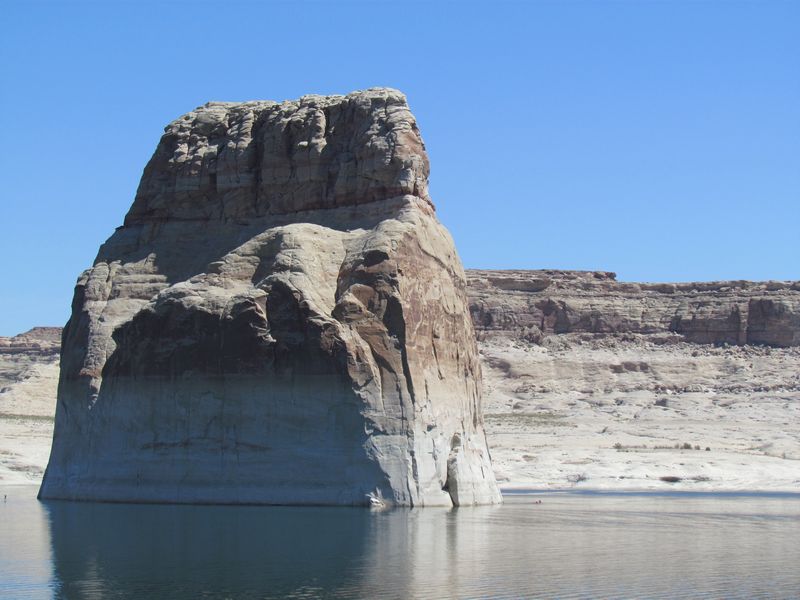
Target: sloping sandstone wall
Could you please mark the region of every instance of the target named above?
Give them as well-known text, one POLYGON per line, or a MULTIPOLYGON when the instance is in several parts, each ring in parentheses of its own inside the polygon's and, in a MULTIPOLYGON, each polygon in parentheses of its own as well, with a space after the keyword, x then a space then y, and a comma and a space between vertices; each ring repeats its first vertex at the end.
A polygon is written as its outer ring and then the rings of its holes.
POLYGON ((64 331, 53 448, 40 493, 42 498, 219 503, 460 505, 499 502, 483 428, 479 361, 465 292, 465 276, 450 236, 437 220, 427 191, 428 161, 415 121, 402 94, 385 88, 341 96, 307 96, 292 102, 210 103, 170 123, 144 173, 136 198, 123 224, 101 248, 93 267, 82 274, 76 287, 72 316, 64 331))

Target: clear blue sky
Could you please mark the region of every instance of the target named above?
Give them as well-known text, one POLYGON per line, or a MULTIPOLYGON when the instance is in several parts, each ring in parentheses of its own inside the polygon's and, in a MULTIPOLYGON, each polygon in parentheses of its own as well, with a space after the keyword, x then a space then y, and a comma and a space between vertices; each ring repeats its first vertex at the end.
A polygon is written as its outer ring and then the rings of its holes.
POLYGON ((404 90, 418 119, 432 161, 431 190, 441 220, 451 229, 466 267, 595 269, 614 270, 622 280, 800 279, 800 2, 755 1, 751 2, 348 2, 48 2, 4 0, 0 24, 0 91, 2 192, 0 226, 0 335, 11 335, 35 325, 62 325, 68 317, 74 280, 93 260, 98 247, 123 220, 144 166, 167 122, 209 100, 288 99, 308 93, 344 93, 373 86, 390 86, 404 90))

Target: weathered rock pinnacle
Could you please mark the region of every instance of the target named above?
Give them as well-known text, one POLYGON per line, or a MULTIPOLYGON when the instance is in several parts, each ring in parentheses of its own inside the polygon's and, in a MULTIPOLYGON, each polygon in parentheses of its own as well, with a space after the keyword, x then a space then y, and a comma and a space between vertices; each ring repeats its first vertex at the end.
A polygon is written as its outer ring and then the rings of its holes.
POLYGON ((288 102, 209 103, 170 123, 146 169, 126 221, 100 249, 95 264, 78 278, 71 318, 64 332, 54 442, 39 497, 118 501, 298 504, 344 504, 457 505, 500 502, 483 430, 479 363, 465 291, 465 275, 449 234, 437 220, 427 191, 428 159, 414 118, 402 93, 388 89, 373 89, 344 96, 308 96, 288 102))

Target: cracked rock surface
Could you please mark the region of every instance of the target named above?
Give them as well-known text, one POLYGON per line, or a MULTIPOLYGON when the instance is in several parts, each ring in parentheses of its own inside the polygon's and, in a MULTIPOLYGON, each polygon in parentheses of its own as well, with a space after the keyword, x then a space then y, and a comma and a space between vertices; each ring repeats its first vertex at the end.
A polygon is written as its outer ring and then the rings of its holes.
POLYGON ((500 502, 483 431, 480 366, 467 302, 465 275, 450 236, 437 219, 427 191, 429 164, 417 126, 402 93, 388 89, 374 89, 342 96, 308 96, 288 102, 210 103, 170 123, 146 169, 125 223, 102 246, 93 266, 81 275, 76 286, 72 315, 64 331, 52 453, 40 491, 40 497, 115 501, 301 504, 463 505, 500 502))

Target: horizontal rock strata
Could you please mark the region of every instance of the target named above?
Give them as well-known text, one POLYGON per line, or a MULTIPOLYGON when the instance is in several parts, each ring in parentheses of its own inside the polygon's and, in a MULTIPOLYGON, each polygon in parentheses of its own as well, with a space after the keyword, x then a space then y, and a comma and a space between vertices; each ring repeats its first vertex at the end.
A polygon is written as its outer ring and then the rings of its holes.
POLYGON ((52 432, 57 383, 59 374, 59 359, 61 327, 35 327, 29 331, 13 337, 0 337, 0 482, 26 483, 40 480, 47 460, 52 432))
POLYGON ((616 334, 676 334, 682 341, 705 344, 760 345, 783 347, 800 345, 800 282, 762 282, 732 281, 697 283, 637 283, 617 282, 613 273, 545 270, 511 271, 469 270, 467 274, 471 314, 479 335, 503 335, 537 342, 547 335, 573 333, 616 334))
POLYGON ((42 356, 58 355, 60 351, 60 345, 62 330, 60 327, 35 327, 30 330, 12 337, 6 337, 0 336, 0 354, 11 355, 29 355, 33 357, 42 356))

